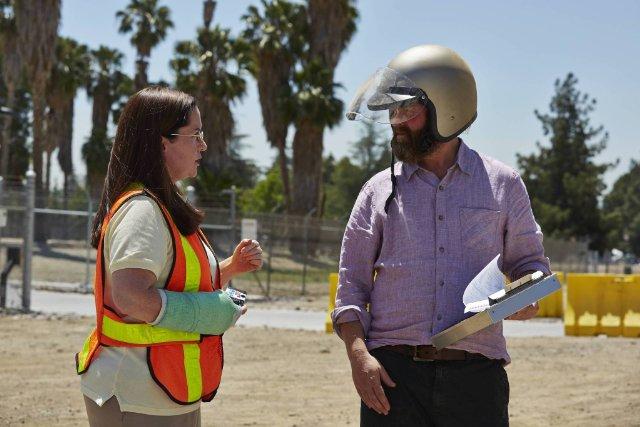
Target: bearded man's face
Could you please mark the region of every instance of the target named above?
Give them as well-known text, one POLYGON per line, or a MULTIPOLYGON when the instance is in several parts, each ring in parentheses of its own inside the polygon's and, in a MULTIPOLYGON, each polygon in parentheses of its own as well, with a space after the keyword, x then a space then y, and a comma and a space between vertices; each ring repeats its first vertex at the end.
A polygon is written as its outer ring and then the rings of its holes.
POLYGON ((392 125, 393 137, 391 141, 391 145, 393 153, 398 160, 408 163, 417 164, 423 158, 435 152, 440 144, 427 138, 427 111, 424 106, 421 113, 415 117, 403 123, 392 125))

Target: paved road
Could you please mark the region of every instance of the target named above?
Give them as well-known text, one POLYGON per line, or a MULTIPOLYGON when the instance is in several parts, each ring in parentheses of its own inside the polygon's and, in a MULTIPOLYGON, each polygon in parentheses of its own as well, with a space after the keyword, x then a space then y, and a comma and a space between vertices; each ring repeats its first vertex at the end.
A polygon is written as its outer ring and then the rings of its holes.
MULTIPOLYGON (((240 319, 239 324, 251 327, 261 327, 265 326, 274 328, 324 331, 325 312, 287 310, 277 309, 270 310, 266 309, 259 309, 251 307, 248 314, 240 319)), ((93 316, 95 312, 93 295, 87 294, 53 292, 36 290, 32 292, 32 310, 47 313, 72 314, 93 316)), ((514 337, 549 336, 564 336, 563 325, 561 319, 535 319, 526 322, 512 321, 504 321, 504 328, 505 336, 514 337)))

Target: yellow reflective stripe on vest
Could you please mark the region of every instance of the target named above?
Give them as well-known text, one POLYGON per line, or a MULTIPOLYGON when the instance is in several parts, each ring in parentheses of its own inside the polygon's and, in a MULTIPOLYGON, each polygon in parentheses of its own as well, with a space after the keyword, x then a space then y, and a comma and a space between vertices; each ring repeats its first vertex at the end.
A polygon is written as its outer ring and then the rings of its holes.
POLYGON ((197 292, 199 288, 201 276, 200 262, 194 250, 188 240, 182 235, 180 235, 182 245, 185 258, 185 286, 183 292, 197 292))
POLYGON ((191 341, 198 342, 200 339, 200 333, 193 333, 177 331, 144 324, 129 324, 113 320, 107 316, 103 316, 102 334, 111 339, 131 344, 146 345, 180 341, 191 341))
POLYGON ((96 336, 96 332, 95 327, 90 335, 85 339, 82 349, 80 353, 78 353, 78 362, 77 371, 81 372, 85 371, 87 367, 87 363, 89 362, 89 353, 92 347, 93 342, 97 339, 96 336))
POLYGON ((188 401, 191 402, 200 399, 202 395, 202 379, 200 363, 200 349, 198 344, 183 344, 184 362, 186 380, 188 391, 188 401))

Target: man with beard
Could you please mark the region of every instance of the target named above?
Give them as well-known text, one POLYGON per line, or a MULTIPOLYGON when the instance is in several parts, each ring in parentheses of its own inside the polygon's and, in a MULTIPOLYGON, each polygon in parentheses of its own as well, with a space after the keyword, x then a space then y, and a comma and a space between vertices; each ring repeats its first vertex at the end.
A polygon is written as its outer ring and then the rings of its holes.
MULTIPOLYGON (((535 221, 523 181, 515 170, 468 147, 459 136, 476 118, 477 98, 475 80, 466 62, 452 50, 441 46, 421 45, 402 52, 385 67, 374 74, 358 91, 347 113, 349 119, 363 118, 392 125, 392 167, 373 176, 363 187, 356 201, 343 238, 335 309, 332 315, 335 330, 345 343, 351 366, 354 385, 361 399, 361 426, 485 425, 492 426, 508 425, 509 384, 504 367, 509 361, 501 321, 439 351, 432 346, 432 336, 465 319, 462 297, 465 287, 478 272, 499 253, 499 268, 512 281, 536 270, 549 275, 549 261, 544 255, 541 231, 535 221)), ((536 316, 537 305, 532 305, 513 315, 510 319, 523 320, 536 316)))

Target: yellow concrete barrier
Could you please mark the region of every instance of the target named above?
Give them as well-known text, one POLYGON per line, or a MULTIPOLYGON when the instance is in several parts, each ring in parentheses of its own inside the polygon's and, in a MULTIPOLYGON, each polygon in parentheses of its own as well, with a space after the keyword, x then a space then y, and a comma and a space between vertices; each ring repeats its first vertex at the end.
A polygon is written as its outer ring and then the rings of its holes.
POLYGON ((326 333, 333 333, 333 327, 331 318, 330 313, 334 310, 335 306, 335 298, 337 290, 338 278, 338 273, 331 273, 329 276, 329 295, 328 308, 325 323, 325 329, 326 333))
POLYGON ((640 336, 640 276, 626 275, 586 274, 567 273, 566 278, 567 286, 565 310, 564 314, 565 334, 570 335, 589 336, 603 334, 610 336, 624 336, 635 337, 640 336))
MULTIPOLYGON (((565 335, 588 336, 603 334, 611 336, 640 337, 640 275, 621 275, 566 273, 558 273, 558 278, 562 285, 562 290, 549 295, 540 301, 539 317, 557 317, 564 318, 565 335)), ((338 282, 338 273, 330 273, 329 278, 328 306, 325 324, 325 330, 328 334, 334 332, 330 315, 334 309, 338 282)))
POLYGON ((622 310, 623 316, 622 335, 626 337, 640 337, 640 276, 636 275, 635 274, 633 283, 626 284, 623 288, 622 299, 623 303, 622 310))
POLYGON ((566 286, 565 274, 562 271, 557 274, 558 279, 562 285, 562 289, 559 290, 545 297, 539 301, 539 309, 537 317, 552 317, 561 318, 563 315, 563 296, 566 286))

